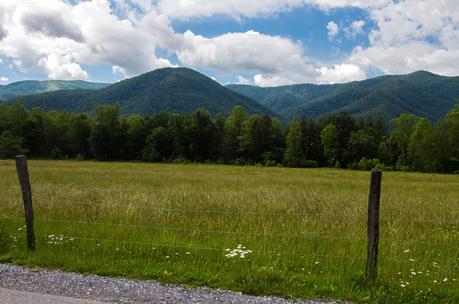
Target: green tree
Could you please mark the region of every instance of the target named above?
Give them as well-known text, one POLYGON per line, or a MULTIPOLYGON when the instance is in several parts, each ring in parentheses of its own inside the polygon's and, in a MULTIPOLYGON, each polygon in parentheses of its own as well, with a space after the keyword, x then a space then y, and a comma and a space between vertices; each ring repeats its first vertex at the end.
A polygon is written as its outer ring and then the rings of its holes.
POLYGON ((274 160, 278 162, 282 161, 283 154, 282 147, 279 146, 285 142, 281 125, 279 121, 267 116, 252 115, 242 125, 240 145, 242 154, 246 160, 250 160, 254 162, 262 162, 264 163, 270 160, 274 160))
POLYGON ((292 122, 289 128, 288 133, 286 140, 286 148, 283 162, 285 166, 292 167, 301 167, 306 159, 305 152, 303 148, 303 138, 301 125, 299 121, 296 120, 292 122))
POLYGON ((352 161, 349 156, 348 150, 348 142, 352 132, 356 130, 356 126, 355 119, 345 112, 343 112, 336 115, 331 115, 324 118, 321 123, 325 127, 330 124, 333 124, 335 127, 336 136, 334 146, 334 161, 335 165, 339 165, 344 167, 352 161))
POLYGON ((25 107, 19 102, 15 102, 8 106, 6 111, 6 115, 7 121, 6 126, 6 130, 9 130, 13 136, 20 137, 24 136, 24 128, 27 123, 29 119, 29 113, 25 107))
POLYGON ((337 129, 335 125, 330 123, 322 130, 321 135, 321 142, 324 149, 324 154, 329 164, 335 166, 338 164, 339 166, 339 160, 337 159, 339 154, 338 140, 337 133, 337 129))
POLYGON ((201 161, 210 160, 212 157, 212 152, 213 148, 211 146, 215 133, 215 128, 213 123, 211 119, 209 111, 203 108, 195 110, 192 114, 188 116, 186 131, 188 137, 189 147, 189 158, 196 161, 201 161))
POLYGON ((348 151, 351 161, 356 162, 360 161, 364 157, 368 159, 376 158, 378 149, 378 143, 373 135, 369 134, 369 132, 365 130, 359 130, 351 133, 348 143, 348 151))
POLYGON ((211 140, 210 149, 211 147, 210 155, 211 153, 211 159, 213 160, 217 160, 222 161, 223 159, 222 154, 223 142, 225 134, 225 120, 223 116, 219 113, 215 116, 214 123, 214 135, 212 139, 211 140))
POLYGON ((91 133, 93 121, 87 114, 73 114, 69 119, 69 129, 67 133, 69 140, 70 151, 68 156, 75 157, 80 154, 80 157, 89 158, 91 155, 90 145, 89 140, 91 133))
POLYGON ((89 140, 92 151, 95 157, 100 160, 107 160, 120 159, 124 153, 125 133, 120 122, 120 109, 119 105, 106 105, 97 107, 95 121, 89 140))
POLYGON ((173 158, 185 158, 189 159, 189 139, 186 133, 187 117, 176 113, 171 116, 169 122, 168 129, 170 133, 172 140, 173 145, 172 154, 173 158))
POLYGON ((302 140, 303 148, 305 155, 305 159, 310 160, 314 160, 320 163, 325 163, 323 148, 321 141, 321 131, 320 127, 316 121, 312 119, 304 118, 300 120, 302 131, 302 140))
POLYGON ((17 155, 23 154, 26 152, 25 151, 22 147, 22 139, 18 137, 13 136, 9 131, 3 131, 1 135, 0 136, 0 159, 14 158, 17 155))
POLYGON ((429 146, 429 142, 431 137, 431 133, 433 130, 432 126, 426 118, 420 118, 417 122, 413 128, 412 134, 410 136, 408 145, 407 150, 408 159, 408 163, 412 170, 419 171, 425 171, 428 167, 426 162, 427 158, 426 153, 428 153, 429 146))
POLYGON ((407 166, 409 165, 408 153, 408 147, 410 138, 415 126, 419 119, 420 118, 416 116, 411 114, 402 114, 401 116, 393 120, 393 122, 396 128, 392 133, 393 138, 394 138, 400 152, 399 157, 396 164, 400 167, 407 166))
POLYGON ((127 131, 126 138, 127 139, 126 146, 126 159, 140 159, 141 157, 143 147, 144 147, 148 131, 144 118, 137 114, 135 115, 131 115, 126 118, 125 121, 127 131))
POLYGON ((435 127, 430 138, 425 141, 431 145, 425 150, 426 156, 427 171, 443 172, 443 173, 459 171, 459 105, 456 105, 446 116, 443 120, 439 121, 435 127))
POLYGON ((5 129, 6 131, 7 125, 7 110, 8 108, 6 104, 1 101, 0 102, 0 135, 5 129))
POLYGON ((55 157, 62 158, 63 155, 68 153, 70 149, 69 138, 67 135, 69 129, 70 115, 63 112, 46 112, 39 108, 34 108, 30 113, 30 118, 29 122, 26 126, 27 131, 24 135, 25 144, 30 151, 33 151, 32 155, 43 158, 55 157))
POLYGON ((171 156, 173 148, 173 140, 171 135, 169 131, 164 127, 160 126, 152 130, 148 137, 147 137, 145 146, 142 152, 142 159, 149 161, 161 161, 167 159, 171 156))
POLYGON ((227 119, 224 126, 224 134, 221 151, 222 151, 222 158, 226 161, 232 161, 239 157, 241 153, 240 141, 242 126, 245 120, 247 119, 245 109, 241 106, 237 106, 232 109, 232 113, 227 119))

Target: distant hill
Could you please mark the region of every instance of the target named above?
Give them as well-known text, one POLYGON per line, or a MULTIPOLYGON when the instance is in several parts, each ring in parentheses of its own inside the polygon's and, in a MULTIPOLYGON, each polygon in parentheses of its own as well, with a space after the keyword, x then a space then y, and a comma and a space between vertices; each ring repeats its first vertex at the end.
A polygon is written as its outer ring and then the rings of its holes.
POLYGON ((52 80, 40 81, 28 80, 26 81, 22 81, 11 83, 7 85, 0 86, 0 100, 10 100, 24 95, 37 94, 54 91, 63 90, 75 90, 88 89, 86 90, 101 89, 111 84, 105 83, 96 83, 77 80, 78 81, 70 81, 52 80))
POLYGON ((318 85, 304 84, 271 88, 262 88, 250 86, 230 85, 228 88, 255 99, 288 119, 305 116, 312 117, 318 117, 327 114, 345 111, 355 116, 375 115, 384 117, 388 120, 397 117, 404 112, 426 117, 432 121, 436 121, 445 115, 454 105, 459 103, 459 77, 448 77, 436 75, 425 71, 419 71, 406 75, 389 75, 366 80, 334 85, 318 85))
POLYGON ((281 113, 286 109, 302 105, 316 98, 330 94, 345 86, 341 84, 331 85, 300 84, 275 87, 261 87, 246 85, 230 84, 232 85, 227 85, 227 88, 254 99, 277 113, 281 113))
POLYGON ((242 105, 249 114, 259 114, 276 116, 275 113, 252 99, 226 88, 204 75, 188 68, 162 68, 111 85, 105 88, 93 91, 87 90, 59 91, 21 97, 17 99, 23 103, 27 108, 40 107, 46 110, 64 110, 72 112, 92 112, 97 105, 119 103, 123 114, 137 113, 146 115, 158 113, 163 111, 171 113, 187 113, 201 107, 208 109, 213 114, 220 113, 228 115, 234 106, 242 105))

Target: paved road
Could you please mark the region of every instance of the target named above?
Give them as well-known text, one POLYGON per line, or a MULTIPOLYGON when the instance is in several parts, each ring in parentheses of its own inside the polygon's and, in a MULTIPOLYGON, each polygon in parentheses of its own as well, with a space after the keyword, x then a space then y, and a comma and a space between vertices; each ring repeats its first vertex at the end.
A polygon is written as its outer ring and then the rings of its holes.
POLYGON ((103 302, 98 302, 59 296, 47 295, 42 294, 23 291, 12 290, 8 289, 0 288, 0 304, 97 304, 103 302))

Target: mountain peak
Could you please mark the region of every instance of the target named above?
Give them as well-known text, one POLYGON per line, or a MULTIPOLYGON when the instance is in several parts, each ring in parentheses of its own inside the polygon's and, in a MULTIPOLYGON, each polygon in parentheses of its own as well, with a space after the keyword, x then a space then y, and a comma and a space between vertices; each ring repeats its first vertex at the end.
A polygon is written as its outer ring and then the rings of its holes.
POLYGON ((230 88, 256 100, 288 119, 295 117, 318 117, 328 114, 345 111, 354 116, 363 116, 367 115, 382 116, 389 120, 399 116, 400 114, 407 113, 425 117, 433 122, 444 116, 453 106, 459 102, 459 77, 445 77, 426 71, 420 70, 410 74, 400 75, 386 75, 370 79, 326 87, 324 84, 313 88, 307 84, 282 87, 265 88, 230 86, 230 88))
POLYGON ((202 107, 207 109, 213 115, 219 113, 229 115, 233 107, 240 105, 244 107, 249 114, 256 114, 276 116, 271 110, 251 99, 226 88, 201 73, 188 68, 160 68, 129 79, 118 82, 100 90, 92 91, 59 91, 19 98, 27 108, 41 107, 47 110, 64 110, 72 112, 92 112, 97 105, 119 103, 123 114, 139 114, 148 115, 161 112, 178 113, 188 113, 202 107))
POLYGON ((406 76, 411 77, 441 77, 441 76, 425 70, 420 70, 416 71, 406 75, 406 76))

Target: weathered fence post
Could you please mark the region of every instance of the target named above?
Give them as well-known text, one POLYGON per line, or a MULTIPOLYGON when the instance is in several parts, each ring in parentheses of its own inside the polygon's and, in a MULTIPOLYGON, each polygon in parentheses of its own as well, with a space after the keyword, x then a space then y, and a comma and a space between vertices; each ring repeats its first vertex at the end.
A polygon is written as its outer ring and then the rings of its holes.
POLYGON ((23 197, 25 216, 26 225, 27 233, 27 245, 29 250, 34 251, 35 249, 35 238, 33 220, 33 215, 32 194, 30 184, 28 171, 27 160, 24 155, 16 156, 16 166, 23 197))
POLYGON ((368 239, 367 250, 367 255, 366 276, 368 280, 373 281, 376 279, 377 275, 378 246, 379 240, 379 226, 380 204, 381 185, 382 175, 382 171, 374 169, 371 173, 371 178, 369 195, 368 200, 368 226, 367 235, 368 239))

